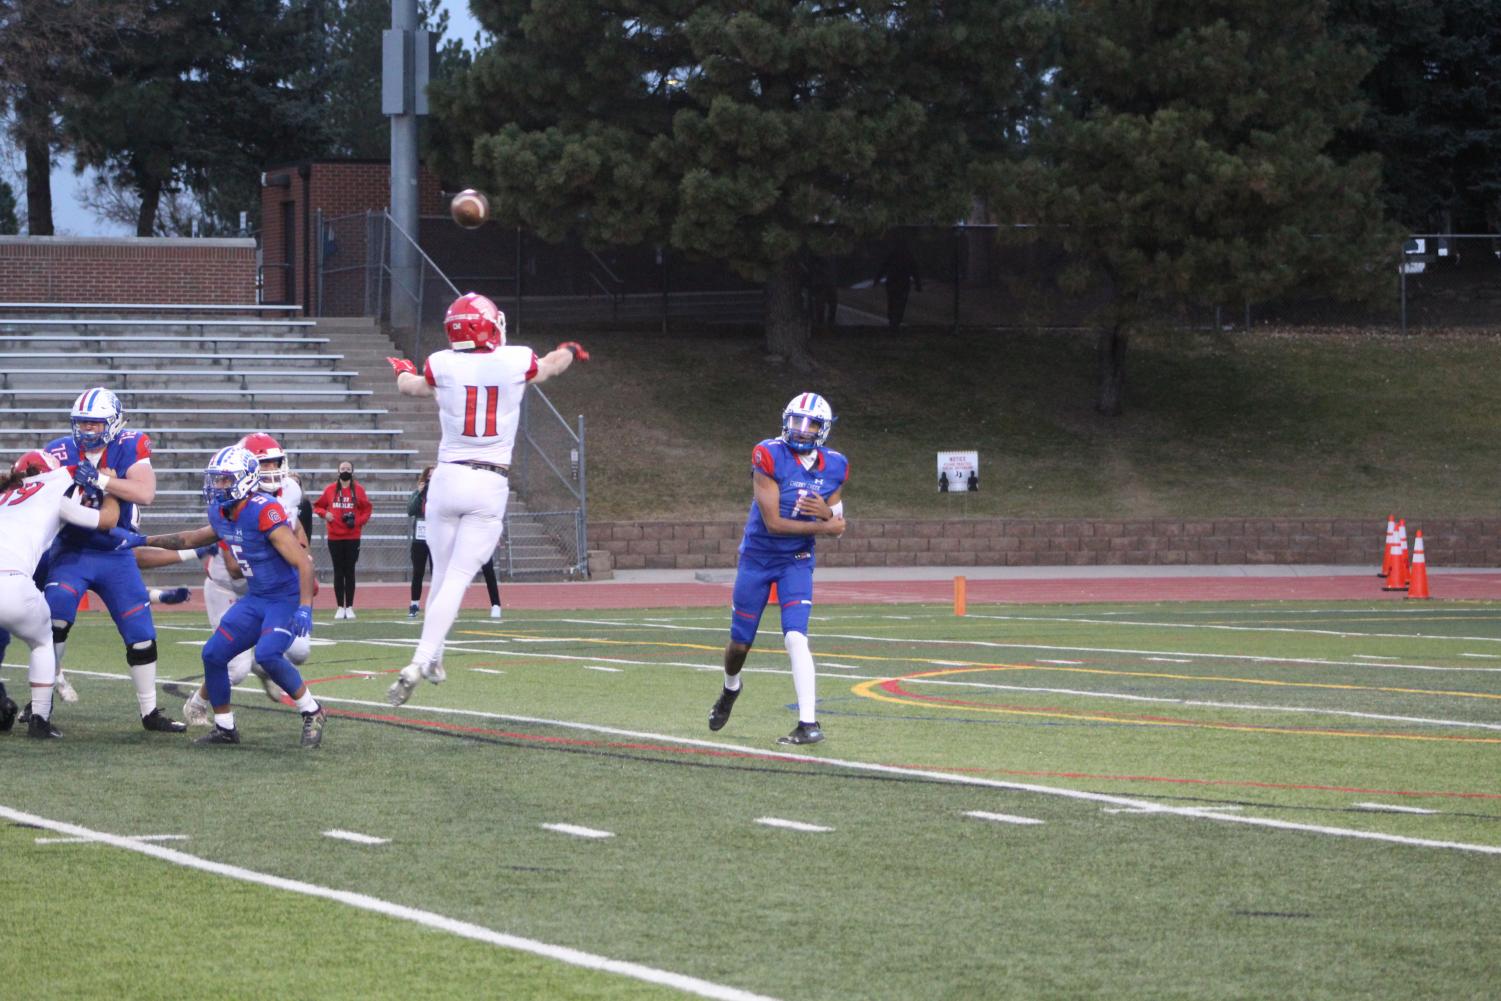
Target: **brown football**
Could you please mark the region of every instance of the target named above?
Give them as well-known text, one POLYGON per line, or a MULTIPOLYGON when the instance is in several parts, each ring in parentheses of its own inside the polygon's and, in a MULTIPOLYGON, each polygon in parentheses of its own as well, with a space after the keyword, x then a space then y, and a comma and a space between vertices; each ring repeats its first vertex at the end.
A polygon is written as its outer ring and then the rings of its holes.
POLYGON ((473 189, 465 189, 454 196, 450 204, 451 215, 455 222, 462 227, 470 229, 477 228, 487 221, 489 213, 488 200, 484 194, 473 189))

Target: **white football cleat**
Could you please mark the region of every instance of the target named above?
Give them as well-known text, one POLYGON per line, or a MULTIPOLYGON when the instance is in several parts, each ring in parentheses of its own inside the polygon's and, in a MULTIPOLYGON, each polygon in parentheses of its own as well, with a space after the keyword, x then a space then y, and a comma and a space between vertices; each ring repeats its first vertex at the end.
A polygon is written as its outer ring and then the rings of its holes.
POLYGON ((76 690, 67 679, 62 671, 58 669, 55 679, 55 691, 64 703, 75 703, 79 701, 79 696, 76 690))
POLYGON ((433 664, 424 666, 421 670, 421 675, 435 685, 443 683, 446 679, 446 672, 440 661, 433 664))
POLYGON ((387 695, 387 702, 393 706, 400 706, 406 702, 419 682, 421 675, 421 669, 416 664, 410 664, 400 671, 396 680, 389 689, 387 695))
POLYGON ((501 605, 492 605, 490 611, 490 618, 493 620, 498 620, 502 619, 503 613, 501 605))
POLYGON ((184 722, 189 726, 208 726, 212 720, 211 706, 201 698, 197 691, 184 703, 183 714, 184 722))

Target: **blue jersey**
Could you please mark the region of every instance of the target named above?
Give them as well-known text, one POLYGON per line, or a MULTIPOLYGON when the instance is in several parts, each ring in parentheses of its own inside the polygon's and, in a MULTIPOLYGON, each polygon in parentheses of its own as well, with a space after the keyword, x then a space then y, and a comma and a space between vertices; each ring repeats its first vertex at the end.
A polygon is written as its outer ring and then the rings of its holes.
MULTIPOLYGON (((130 467, 138 462, 149 461, 151 454, 151 444, 149 436, 140 431, 124 430, 108 445, 94 463, 100 469, 109 468, 111 476, 125 476, 130 467)), ((62 466, 76 467, 80 460, 77 442, 70 436, 54 440, 43 449, 52 454, 62 466)), ((91 534, 108 536, 104 533, 69 525, 59 534, 61 549, 80 549, 91 534)), ((117 499, 120 510, 118 525, 139 532, 139 512, 135 503, 117 499)))
MULTIPOLYGON (((814 521, 814 516, 792 514, 799 497, 814 492, 826 500, 842 487, 848 477, 848 460, 841 453, 823 448, 815 449, 811 468, 804 468, 797 455, 781 439, 767 439, 754 446, 752 458, 753 470, 773 478, 778 484, 780 493, 779 512, 782 517, 791 520, 814 521)), ((758 504, 753 499, 738 552, 742 554, 795 554, 813 551, 814 536, 774 534, 767 529, 758 504)))
POLYGON ((208 511, 210 525, 221 541, 220 545, 232 554, 241 567, 251 595, 262 597, 297 601, 300 597, 300 580, 298 572, 276 549, 270 538, 272 532, 280 530, 292 532, 286 513, 272 495, 256 492, 238 505, 233 518, 227 517, 217 504, 210 504, 208 511))

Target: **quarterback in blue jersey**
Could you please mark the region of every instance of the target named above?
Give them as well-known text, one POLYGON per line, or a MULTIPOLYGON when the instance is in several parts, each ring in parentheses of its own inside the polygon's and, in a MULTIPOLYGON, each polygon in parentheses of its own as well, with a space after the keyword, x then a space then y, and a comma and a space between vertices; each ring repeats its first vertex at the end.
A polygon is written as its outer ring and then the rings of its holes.
POLYGON ((285 653, 295 637, 311 635, 315 580, 311 556, 298 539, 288 515, 272 495, 258 491, 260 463, 247 449, 232 445, 217 452, 204 471, 204 491, 209 525, 186 533, 148 537, 146 545, 168 550, 189 550, 218 541, 231 576, 248 582, 248 593, 227 610, 202 650, 206 688, 213 711, 214 728, 194 743, 208 745, 241 743, 232 710, 229 662, 240 653, 253 648, 255 660, 291 698, 302 716, 301 746, 314 749, 321 744, 326 715, 285 653))
POLYGON ((812 601, 815 536, 844 533, 842 490, 848 476, 848 462, 841 453, 823 447, 835 419, 827 400, 810 392, 795 397, 784 410, 781 436, 758 443, 752 453, 753 499, 742 538, 732 600, 731 637, 724 652, 724 687, 709 714, 709 728, 717 732, 727 723, 741 690, 740 672, 753 643, 773 585, 777 590, 785 648, 790 658, 798 709, 798 724, 791 733, 778 739, 783 744, 812 744, 824 739, 816 714, 816 672, 807 637, 812 601))
MULTIPOLYGON (((84 593, 91 589, 103 600, 125 644, 126 662, 134 685, 143 726, 153 732, 184 732, 186 725, 168 718, 157 706, 156 678, 157 646, 148 593, 133 554, 97 537, 97 531, 68 525, 53 544, 44 592, 52 619, 54 648, 58 666, 57 689, 64 701, 76 701, 77 696, 61 671, 66 643, 84 593)), ((156 477, 150 463, 151 445, 148 435, 125 429, 126 420, 119 399, 106 388, 87 389, 74 403, 71 413, 72 436, 51 441, 45 448, 63 466, 76 467, 75 482, 85 489, 114 497, 120 505, 119 526, 136 532, 139 526, 138 505, 148 505, 155 499, 156 477)))

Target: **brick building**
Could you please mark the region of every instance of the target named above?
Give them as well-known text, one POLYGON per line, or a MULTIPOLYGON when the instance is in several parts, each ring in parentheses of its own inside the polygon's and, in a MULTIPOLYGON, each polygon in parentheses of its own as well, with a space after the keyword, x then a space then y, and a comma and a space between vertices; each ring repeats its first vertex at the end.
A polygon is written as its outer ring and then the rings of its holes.
MULTIPOLYGON (((390 200, 389 162, 384 160, 314 160, 268 167, 263 174, 261 193, 264 302, 301 304, 311 313, 319 313, 317 274, 321 255, 343 252, 346 257, 365 259, 363 247, 341 248, 337 242, 327 240, 325 246, 315 246, 319 220, 333 220, 388 208, 390 200)), ((423 167, 419 171, 419 215, 442 215, 447 209, 438 178, 423 167)), ((364 238, 364 227, 339 227, 344 240, 364 238)))

